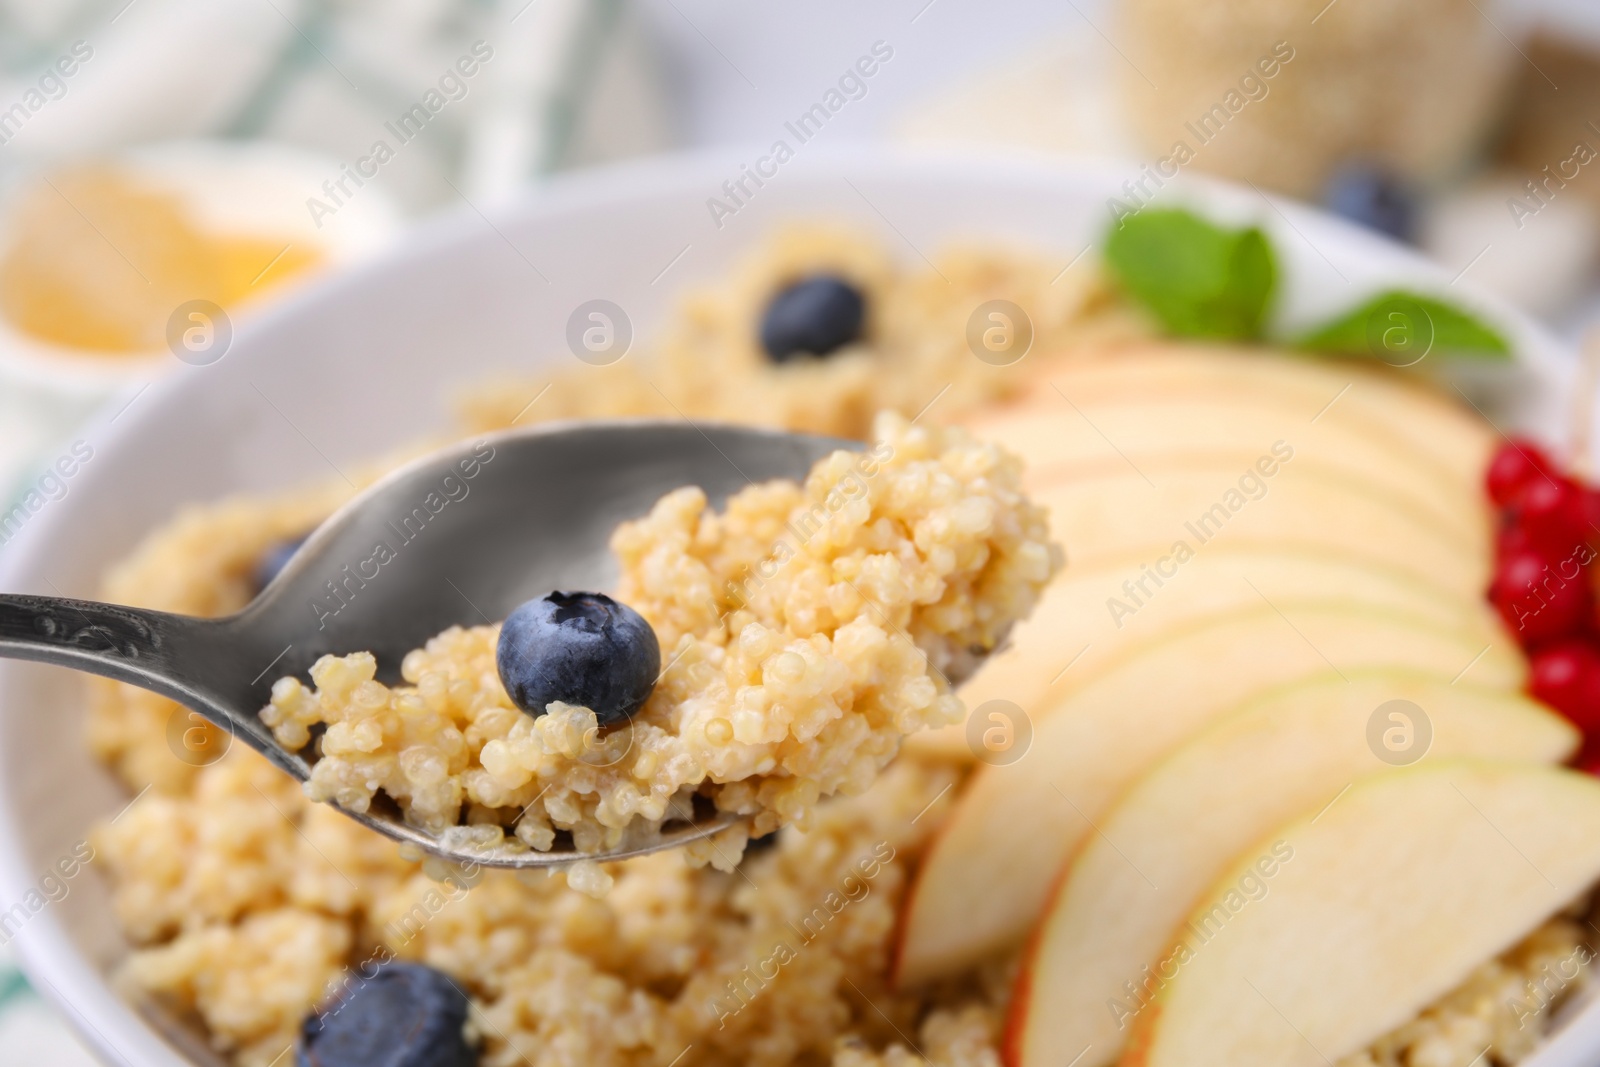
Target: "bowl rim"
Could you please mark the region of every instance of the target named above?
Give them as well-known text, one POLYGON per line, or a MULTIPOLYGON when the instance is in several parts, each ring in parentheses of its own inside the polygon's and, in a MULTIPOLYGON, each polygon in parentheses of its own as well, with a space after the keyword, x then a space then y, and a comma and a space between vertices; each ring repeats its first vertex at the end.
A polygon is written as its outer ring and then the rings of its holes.
MULTIPOLYGON (((44 908, 11 940, 23 971, 103 1061, 142 1067, 183 1067, 175 1045, 157 1034, 161 1027, 116 992, 115 982, 76 947, 55 909, 44 908)), ((1134 159, 1073 159, 1028 152, 973 152, 860 143, 815 147, 785 181, 817 183, 845 173, 870 181, 875 174, 903 182, 933 178, 992 184, 1000 195, 1007 188, 1063 185, 1066 205, 1074 202, 1068 178, 1115 192, 1145 164, 1134 159)), ((531 221, 592 207, 672 193, 700 196, 766 147, 747 145, 664 155, 559 175, 512 201, 486 210, 491 217, 531 221)), ((238 324, 234 340, 273 332, 279 322, 291 322, 307 307, 343 300, 347 293, 366 289, 449 246, 484 239, 485 214, 469 202, 415 224, 382 254, 302 288, 238 324)), ((1204 175, 1185 175, 1183 201, 1228 210, 1264 200, 1296 233, 1305 230, 1335 240, 1379 272, 1414 278, 1424 292, 1454 285, 1447 272, 1418 253, 1303 204, 1204 175)), ((145 432, 145 426, 180 413, 182 400, 196 388, 186 375, 169 375, 140 389, 122 388, 80 431, 110 449, 145 432), (147 399, 132 416, 116 424, 131 398, 147 391, 147 399)), ((1508 332, 1519 357, 1547 391, 1558 390, 1570 373, 1571 348, 1525 313, 1467 283, 1452 292, 1508 332)), ((26 576, 42 573, 56 525, 66 517, 52 509, 24 527, 0 552, 0 589, 22 587, 26 576)), ((1559 1067, 1566 1067, 1600 1046, 1600 1002, 1597 998, 1546 1040, 1527 1067, 1559 1067)), ((0 799, 0 902, 20 900, 35 872, 29 867, 18 824, 28 816, 0 799)), ((14 664, 0 659, 0 695, 14 664)), ((745 242, 758 240, 762 231, 752 231, 745 242)))

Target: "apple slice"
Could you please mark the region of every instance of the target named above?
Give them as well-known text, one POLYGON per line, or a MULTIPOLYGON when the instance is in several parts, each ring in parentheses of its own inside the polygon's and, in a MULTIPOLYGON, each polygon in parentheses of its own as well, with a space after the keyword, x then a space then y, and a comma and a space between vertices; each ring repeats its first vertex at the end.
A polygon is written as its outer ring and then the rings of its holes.
MULTIPOLYGON (((1109 662, 1208 616, 1268 602, 1337 601, 1399 613, 1479 635, 1481 645, 1508 641, 1496 614, 1481 596, 1444 592, 1397 571, 1351 557, 1283 546, 1242 550, 1219 545, 1182 566, 1170 583, 1148 570, 1152 559, 1124 558, 1070 566, 1048 586, 1033 613, 1014 628, 1008 645, 987 659, 959 692, 969 709, 999 698, 1029 709, 1047 707, 1099 673, 1109 662)), ((908 750, 955 759, 972 758, 962 724, 909 736, 905 743, 908 750)))
POLYGON ((1078 404, 1112 396, 1130 398, 1177 394, 1190 398, 1250 395, 1273 398, 1302 412, 1307 422, 1332 418, 1351 419, 1383 426, 1407 443, 1405 451, 1428 457, 1468 487, 1477 487, 1497 440, 1492 428, 1451 397, 1389 371, 1349 361, 1313 359, 1261 350, 1158 342, 1107 349, 1099 359, 1072 354, 1037 363, 1030 397, 1041 397, 1059 387, 1078 404))
POLYGON ((921 864, 903 912, 895 981, 907 985, 946 975, 1019 942, 1040 915, 1057 872, 1115 797, 1155 761, 1227 710, 1260 692, 1311 674, 1379 666, 1414 669, 1445 680, 1463 679, 1506 691, 1520 689, 1526 666, 1511 642, 1485 645, 1476 637, 1357 605, 1286 603, 1262 605, 1219 616, 1124 657, 1049 713, 1024 708, 1034 721, 1031 745, 1016 762, 981 767, 974 775, 921 864))
POLYGON ((1061 1050, 1087 1049, 1078 1067, 1105 1067, 1118 1059, 1132 1014, 1127 983, 1136 990, 1157 965, 1174 929, 1238 857, 1277 827, 1326 805, 1360 776, 1386 770, 1396 761, 1470 756, 1539 763, 1563 762, 1576 748, 1579 733, 1565 720, 1526 698, 1404 672, 1377 670, 1324 675, 1265 694, 1211 726, 1151 769, 1116 802, 1073 857, 1037 931, 1018 981, 1007 1026, 1008 1062, 1023 1067, 1059 1063, 1061 1050))
POLYGON ((991 441, 1025 457, 1030 467, 1125 463, 1142 469, 1171 455, 1207 456, 1208 462, 1245 472, 1279 440, 1293 448, 1296 462, 1308 461, 1411 503, 1443 530, 1474 531, 1482 548, 1486 547, 1491 526, 1490 504, 1480 484, 1467 485, 1442 474, 1399 438, 1358 422, 1327 417, 1311 423, 1305 413, 1248 397, 1197 399, 1178 394, 1075 400, 1067 391, 1041 391, 1033 401, 981 416, 965 424, 981 440, 991 441))
POLYGON ((1326 810, 1285 826, 1245 852, 1193 911, 1163 956, 1153 1003, 1139 1013, 1123 1064, 1133 1067, 1322 1067, 1363 1049, 1465 980, 1475 967, 1511 947, 1600 877, 1600 781, 1574 771, 1521 764, 1430 761, 1362 779, 1326 810))
POLYGON ((1405 569, 1419 578, 1464 595, 1479 595, 1489 582, 1490 555, 1466 527, 1453 533, 1439 529, 1409 504, 1301 459, 1283 463, 1253 499, 1241 491, 1241 478, 1255 469, 1210 464, 1202 458, 1192 464, 1179 460, 1132 469, 1126 462, 1075 468, 1030 467, 1024 484, 1035 500, 1049 509, 1052 535, 1066 547, 1070 565, 1144 549, 1153 561, 1166 555, 1181 574, 1182 561, 1216 546, 1245 542, 1298 545, 1348 553, 1405 569))

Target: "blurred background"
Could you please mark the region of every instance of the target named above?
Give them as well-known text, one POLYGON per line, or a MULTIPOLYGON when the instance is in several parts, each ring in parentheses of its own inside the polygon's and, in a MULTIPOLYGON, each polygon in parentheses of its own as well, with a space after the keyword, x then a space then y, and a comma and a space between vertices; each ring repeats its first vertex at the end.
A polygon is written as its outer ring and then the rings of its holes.
MULTIPOLYGON (((659 153, 721 147, 757 158, 820 105, 829 115, 804 133, 836 145, 870 140, 988 157, 1001 152, 1116 159, 1128 168, 1130 208, 1151 199, 1177 170, 1213 173, 1318 204, 1403 240, 1578 341, 1600 324, 1600 4, 1588 0, 637 0, 3 0, 0 24, 0 511, 37 477, 36 464, 96 411, 125 404, 191 352, 289 293, 376 254, 427 217, 450 210, 488 212, 553 175, 659 153)), ((0 1047, 18 1063, 86 1064, 92 1062, 17 975, 0 945, 0 1047)))

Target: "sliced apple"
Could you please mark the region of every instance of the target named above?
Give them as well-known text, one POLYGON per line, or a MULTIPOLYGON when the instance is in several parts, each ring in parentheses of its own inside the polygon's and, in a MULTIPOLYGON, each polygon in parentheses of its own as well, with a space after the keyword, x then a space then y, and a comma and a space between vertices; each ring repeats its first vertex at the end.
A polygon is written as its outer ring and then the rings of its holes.
MULTIPOLYGON (((1196 556, 1167 581, 1147 569, 1154 559, 1131 557, 1070 566, 1048 586, 1033 613, 1016 626, 1006 647, 988 659, 959 692, 969 709, 1000 698, 1028 709, 1045 709, 1090 679, 1117 658, 1209 616, 1266 602, 1336 601, 1396 612, 1479 635, 1482 645, 1507 641, 1497 616, 1481 596, 1440 591, 1404 573, 1363 560, 1313 550, 1276 547, 1240 550, 1221 545, 1196 556)), ((962 724, 907 737, 907 750, 954 759, 972 758, 962 724)))
POLYGON ((1038 363, 1030 396, 1040 397, 1058 387, 1079 403, 1106 397, 1132 397, 1178 394, 1191 398, 1260 395, 1294 406, 1309 421, 1336 418, 1378 423, 1399 436, 1414 454, 1428 457, 1467 486, 1477 486, 1497 440, 1491 427, 1455 399, 1381 368, 1364 367, 1350 361, 1320 360, 1249 349, 1156 343, 1107 349, 1101 357, 1064 356, 1038 363))
POLYGON ((1246 851, 1198 904, 1161 958, 1153 1002, 1138 1013, 1124 1063, 1130 1067, 1322 1067, 1363 1049, 1465 980, 1474 968, 1517 943, 1547 917, 1591 886, 1600 874, 1600 781, 1574 771, 1521 764, 1430 761, 1363 779, 1329 807, 1276 831, 1246 851))
POLYGON ((1030 467, 1025 483, 1034 500, 1048 508, 1052 535, 1066 547, 1069 565, 1143 549, 1152 559, 1169 554, 1181 570, 1181 559, 1224 544, 1288 544, 1346 553, 1404 569, 1421 579, 1465 595, 1480 594, 1489 581, 1489 554, 1469 536, 1440 531, 1408 504, 1307 462, 1284 464, 1259 499, 1247 498, 1239 487, 1240 469, 1201 462, 1132 468, 1124 464, 1071 469, 1030 467))
POLYGON ((1131 1017, 1126 982, 1137 988, 1158 965, 1172 934, 1200 898, 1244 853, 1278 826, 1324 807, 1357 778, 1389 769, 1394 760, 1472 756, 1535 763, 1563 762, 1577 746, 1578 732, 1565 720, 1527 698, 1405 672, 1375 670, 1322 675, 1266 694, 1200 733, 1150 770, 1116 802, 1073 857, 1033 939, 1012 1003, 1006 1039, 1014 1066, 1037 1067, 1060 1062, 1062 1050, 1087 1049, 1078 1067, 1105 1067, 1118 1059, 1131 1017), (1390 701, 1408 702, 1397 710, 1381 711, 1390 701))
POLYGON ((1019 942, 1040 915, 1056 872, 1112 801, 1135 777, 1218 715, 1259 692, 1313 674, 1378 666, 1414 669, 1446 680, 1459 679, 1509 691, 1519 688, 1526 670, 1521 656, 1510 643, 1482 645, 1476 636, 1364 607, 1278 602, 1218 616, 1122 658, 1048 714, 1024 708, 1034 718, 1031 745, 1016 762, 979 768, 922 862, 903 912, 895 980, 908 985, 948 974, 1019 942))
POLYGON ((1042 391, 1028 403, 985 414, 966 424, 974 435, 1024 456, 1031 468, 1123 462, 1143 469, 1170 456, 1206 456, 1208 461, 1240 473, 1265 456, 1269 470, 1279 465, 1269 450, 1280 440, 1294 449, 1295 463, 1308 461, 1412 503, 1441 529, 1474 533, 1481 547, 1486 545, 1491 524, 1489 502, 1480 484, 1469 485, 1448 477, 1398 437, 1370 424, 1326 417, 1313 422, 1301 411, 1246 395, 1204 399, 1175 393, 1077 400, 1054 388, 1042 391))

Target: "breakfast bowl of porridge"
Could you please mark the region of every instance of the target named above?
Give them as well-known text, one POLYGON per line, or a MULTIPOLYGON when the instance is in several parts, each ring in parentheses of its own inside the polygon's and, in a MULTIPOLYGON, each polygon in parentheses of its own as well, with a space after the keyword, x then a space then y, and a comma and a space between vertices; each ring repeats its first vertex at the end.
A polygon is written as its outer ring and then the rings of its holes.
MULTIPOLYGON (((317 551, 320 524, 421 456, 468 459, 303 604, 304 636, 246 676, 262 729, 309 768, 303 784, 187 706, 117 681, 0 659, 0 928, 35 982, 106 1061, 137 1067, 723 1065, 868 1067, 1229 1063, 1578 1067, 1600 1048, 1591 984, 1600 862, 1600 651, 1589 579, 1598 496, 1582 475, 1588 416, 1571 405, 1576 361, 1537 327, 1398 248, 1305 209, 1206 181, 1175 183, 1169 202, 1118 212, 1128 170, 818 151, 725 218, 706 209, 730 161, 690 157, 559 182, 486 224, 473 212, 433 222, 391 257, 318 286, 240 329, 223 359, 175 372, 84 430, 66 493, 6 518, 0 590, 211 618, 232 616, 317 551), (530 434, 644 419, 712 441, 718 426, 793 431, 845 442, 793 476, 641 489, 589 549, 608 566, 530 583, 509 569, 491 596, 428 554, 428 535, 493 483, 495 448, 530 434), (340 641, 337 617, 425 559, 436 569, 445 622, 392 649, 340 641), (546 870, 439 861, 349 818, 376 808, 467 848, 571 856, 546 870), (686 846, 623 857, 693 807, 723 820, 686 846)), ((88 625, 67 638, 96 647, 110 638, 88 625)))

